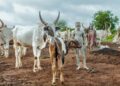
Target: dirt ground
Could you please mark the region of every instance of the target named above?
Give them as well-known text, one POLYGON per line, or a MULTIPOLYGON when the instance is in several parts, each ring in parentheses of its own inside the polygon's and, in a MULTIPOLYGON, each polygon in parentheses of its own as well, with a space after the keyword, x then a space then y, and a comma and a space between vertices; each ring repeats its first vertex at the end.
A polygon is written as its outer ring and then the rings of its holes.
MULTIPOLYGON (((76 61, 75 57, 74 50, 70 50, 68 55, 65 57, 64 74, 65 82, 64 86, 120 86, 120 51, 117 47, 117 45, 108 43, 108 44, 110 47, 110 49, 106 49, 108 48, 102 50, 91 52, 87 52, 87 66, 94 69, 94 71, 90 72, 86 70, 82 69, 80 70, 76 70, 76 61)), ((44 69, 36 73, 33 73, 32 69, 33 67, 33 61, 34 59, 32 53, 32 49, 28 49, 27 55, 26 56, 22 58, 23 66, 23 67, 19 69, 15 69, 15 62, 14 49, 10 49, 10 54, 9 58, 0 57, 0 86, 51 86, 51 82, 52 78, 51 68, 50 59, 46 57, 49 57, 48 50, 49 49, 44 49, 42 52, 42 57, 47 58, 41 60, 41 64, 43 68, 44 69)), ((57 85, 57 86, 61 86, 61 85, 58 78, 57 85)), ((82 57, 81 58, 82 60, 82 57)))

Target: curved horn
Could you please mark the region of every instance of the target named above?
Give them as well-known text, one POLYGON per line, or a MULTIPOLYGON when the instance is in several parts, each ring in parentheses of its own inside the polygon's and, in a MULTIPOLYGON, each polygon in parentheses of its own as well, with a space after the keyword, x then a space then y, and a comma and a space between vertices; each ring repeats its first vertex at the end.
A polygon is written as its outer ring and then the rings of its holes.
POLYGON ((1 24, 2 24, 0 28, 2 28, 4 25, 3 21, 0 19, 1 24))
POLYGON ((60 12, 58 12, 58 14, 57 18, 54 22, 55 26, 56 25, 58 21, 60 16, 60 12))
POLYGON ((88 28, 84 26, 82 22, 82 26, 85 30, 86 29, 88 28))
POLYGON ((14 28, 15 28, 15 26, 11 27, 14 28))
POLYGON ((94 26, 93 24, 93 29, 96 30, 95 24, 94 26))
POLYGON ((42 18, 40 10, 39 12, 39 18, 42 23, 42 24, 47 25, 47 24, 42 18))
POLYGON ((110 24, 111 25, 107 28, 110 29, 111 29, 112 25, 110 24))

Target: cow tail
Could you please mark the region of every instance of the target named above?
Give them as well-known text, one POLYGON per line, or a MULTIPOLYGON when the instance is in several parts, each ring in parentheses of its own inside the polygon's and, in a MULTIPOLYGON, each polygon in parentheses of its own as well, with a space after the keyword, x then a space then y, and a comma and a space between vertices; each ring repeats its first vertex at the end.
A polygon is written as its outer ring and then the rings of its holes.
POLYGON ((62 59, 61 57, 62 61, 62 64, 64 64, 64 58, 65 60, 64 56, 65 57, 64 55, 64 51, 62 51, 62 59))
POLYGON ((57 62, 58 60, 58 51, 56 41, 55 43, 55 58, 57 62))

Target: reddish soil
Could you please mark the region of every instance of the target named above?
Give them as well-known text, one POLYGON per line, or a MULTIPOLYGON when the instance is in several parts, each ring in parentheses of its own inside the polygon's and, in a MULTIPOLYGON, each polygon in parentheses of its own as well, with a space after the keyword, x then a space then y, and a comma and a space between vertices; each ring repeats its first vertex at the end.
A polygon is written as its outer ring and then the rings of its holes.
MULTIPOLYGON (((64 86, 120 86, 120 52, 116 45, 114 44, 109 44, 111 43, 107 44, 112 48, 108 49, 107 48, 102 50, 91 52, 87 52, 87 66, 94 69, 94 71, 88 71, 83 69, 79 70, 76 70, 76 62, 75 55, 73 50, 71 50, 65 58, 64 73, 65 82, 64 86)), ((33 73, 32 69, 33 67, 33 61, 34 59, 32 53, 32 49, 28 49, 27 55, 26 56, 22 58, 23 66, 23 67, 19 69, 15 69, 15 62, 14 49, 11 48, 10 50, 10 54, 9 58, 0 57, 0 86, 50 86, 51 84, 52 76, 50 60, 49 58, 43 59, 41 60, 41 64, 43 68, 44 69, 36 73, 33 73)), ((48 50, 49 49, 44 49, 42 53, 42 57, 49 57, 48 50)), ((61 86, 61 85, 58 78, 57 86, 61 86)))

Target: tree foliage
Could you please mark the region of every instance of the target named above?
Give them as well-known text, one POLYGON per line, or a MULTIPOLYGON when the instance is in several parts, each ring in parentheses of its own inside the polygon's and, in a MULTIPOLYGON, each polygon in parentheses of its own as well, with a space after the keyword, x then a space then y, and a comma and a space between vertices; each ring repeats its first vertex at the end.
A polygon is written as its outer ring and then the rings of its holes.
POLYGON ((67 22, 64 20, 60 20, 57 24, 57 26, 61 28, 60 30, 63 31, 69 30, 72 31, 74 29, 72 28, 67 26, 67 22))
POLYGON ((57 24, 57 26, 61 28, 62 29, 63 29, 67 27, 67 22, 64 20, 60 20, 57 24))
POLYGON ((96 29, 106 29, 106 27, 109 27, 111 23, 111 29, 114 29, 116 27, 116 25, 118 22, 119 20, 117 16, 115 16, 111 13, 111 11, 99 11, 95 13, 93 18, 92 24, 95 26, 96 29), (107 24, 105 25, 105 24, 107 24), (105 27, 105 26, 107 26, 105 27))

